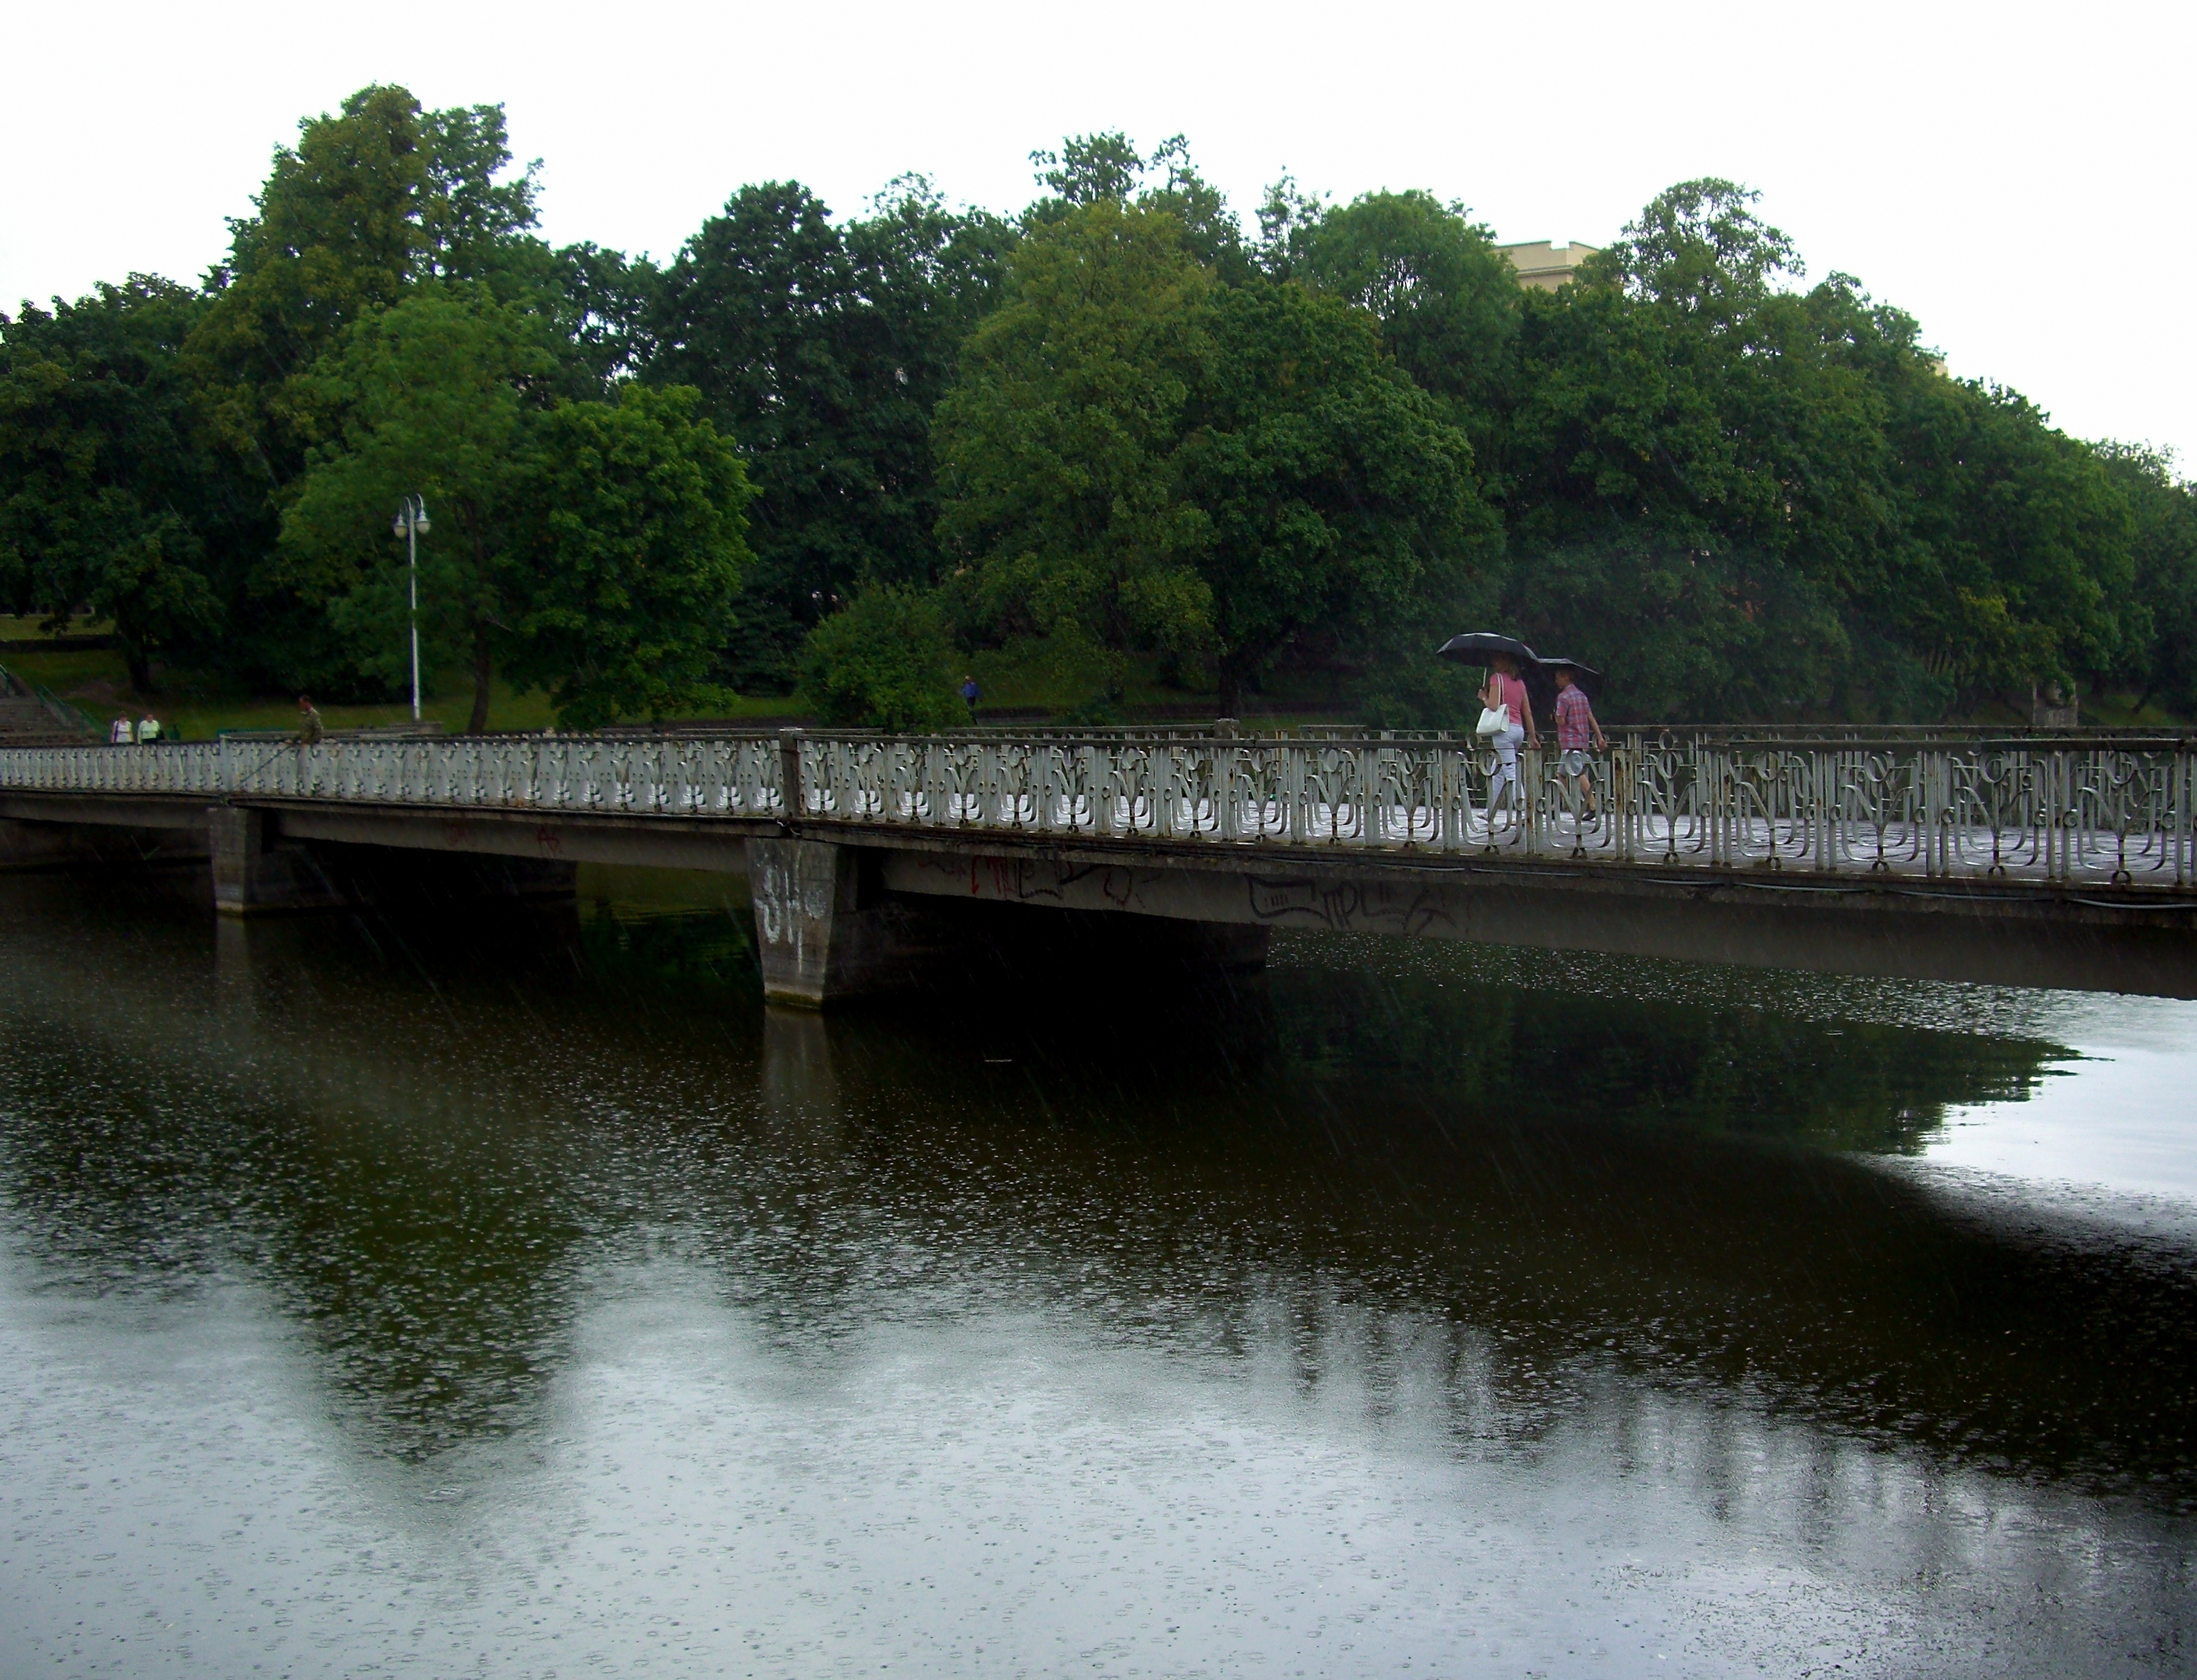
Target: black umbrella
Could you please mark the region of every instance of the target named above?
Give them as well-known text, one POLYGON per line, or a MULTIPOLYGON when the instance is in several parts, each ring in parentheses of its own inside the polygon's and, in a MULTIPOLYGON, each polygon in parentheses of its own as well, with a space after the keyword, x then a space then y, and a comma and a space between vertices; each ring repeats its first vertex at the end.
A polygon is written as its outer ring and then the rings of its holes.
POLYGON ((1550 673, 1560 670, 1568 671, 1575 683, 1585 692, 1591 700, 1598 698, 1603 674, 1576 660, 1561 655, 1544 658, 1539 662, 1543 669, 1550 673))
POLYGON ((1439 656, 1468 664, 1487 667, 1492 658, 1501 654, 1517 661, 1522 672, 1539 663, 1532 647, 1516 639, 1495 633, 1464 633, 1451 639, 1438 650, 1439 656))

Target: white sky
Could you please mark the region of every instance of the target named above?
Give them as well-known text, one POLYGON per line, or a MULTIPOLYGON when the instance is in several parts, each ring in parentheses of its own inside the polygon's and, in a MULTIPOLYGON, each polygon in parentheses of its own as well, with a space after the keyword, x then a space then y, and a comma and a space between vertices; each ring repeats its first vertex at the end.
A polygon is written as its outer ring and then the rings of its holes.
POLYGON ((1146 145, 1178 130, 1246 218, 1263 185, 1284 171, 1341 199, 1375 187, 1421 187, 1468 203, 1504 240, 1607 240, 1660 188, 1716 173, 1761 188, 1763 214, 1795 236, 1814 275, 1840 268, 1917 316, 1958 375, 1986 374, 2024 390, 2072 432, 2174 446, 2184 472, 2197 472, 2197 314, 2183 298, 2197 260, 2192 223, 2197 5, 1681 3, 1377 5, 698 4, 219 4, 11 7, 0 131, 0 300, 72 294, 135 269, 194 279, 224 250, 223 216, 246 212, 275 145, 368 81, 402 81, 432 106, 502 101, 519 157, 545 159, 546 235, 667 255, 742 182, 797 177, 843 213, 899 171, 928 172, 953 199, 1012 210, 1032 191, 1026 154, 1070 132, 1120 127, 1146 145))

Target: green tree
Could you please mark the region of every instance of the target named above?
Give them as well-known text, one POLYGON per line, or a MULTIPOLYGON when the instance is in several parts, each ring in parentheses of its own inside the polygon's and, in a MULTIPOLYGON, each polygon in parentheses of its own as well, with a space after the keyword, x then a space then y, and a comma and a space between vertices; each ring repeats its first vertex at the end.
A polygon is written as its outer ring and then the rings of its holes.
POLYGON ((1098 197, 1038 231, 1017 252, 1008 302, 978 329, 937 422, 950 500, 940 528, 974 574, 967 591, 995 632, 1209 656, 1218 671, 1224 711, 1304 631, 1356 632, 1429 594, 1454 594, 1499 544, 1496 522, 1472 490, 1469 443, 1381 352, 1376 322, 1363 310, 1289 284, 1255 280, 1232 288, 1213 279, 1171 213, 1098 197))
POLYGON ((473 680, 471 731, 486 729, 492 680, 500 657, 510 650, 526 605, 525 566, 516 552, 534 510, 532 487, 542 472, 530 431, 529 381, 550 382, 556 365, 536 320, 513 305, 498 304, 477 288, 429 287, 362 317, 315 370, 322 402, 345 416, 340 441, 319 447, 283 521, 281 582, 299 599, 324 600, 367 670, 393 681, 404 661, 405 576, 387 532, 402 498, 419 494, 427 500, 434 530, 420 546, 420 623, 426 659, 462 662, 473 680))
POLYGON ((1502 416, 1516 396, 1517 348, 1522 306, 1516 274, 1486 227, 1471 222, 1462 206, 1445 206, 1423 191, 1369 193, 1342 209, 1325 210, 1294 197, 1286 182, 1269 194, 1266 262, 1277 276, 1293 278, 1363 308, 1379 321, 1384 345, 1417 385, 1446 402, 1452 415, 1492 466, 1502 416))
POLYGON ((1754 195, 1727 182, 1701 180, 1662 194, 1577 282, 1557 293, 1523 293, 1520 398, 1509 416, 1504 442, 1514 563, 1509 609, 1517 622, 1569 652, 1649 678, 1633 697, 1713 705, 1716 716, 1804 715, 1834 704, 1857 676, 1880 692, 1881 673, 1856 673, 1849 619, 1855 606, 1881 592, 1900 538, 1881 362, 1916 353, 1882 344, 1882 324, 1850 280, 1836 275, 1805 293, 1780 287, 1800 269, 1786 236, 1753 216, 1754 195), (1635 637, 1652 638, 1661 655, 1655 676, 1632 661, 1635 637), (1616 618, 1603 609, 1620 600, 1634 605, 1616 618))
POLYGON ((808 637, 801 652, 799 695, 829 725, 904 733, 948 729, 969 720, 954 679, 954 649, 944 616, 934 598, 905 587, 878 585, 863 591, 843 608, 825 618, 808 637))
POLYGON ((2143 617, 2124 646, 2123 678, 2136 693, 2136 709, 2140 712, 2155 695, 2185 714, 2197 711, 2197 490, 2174 475, 2171 456, 2141 446, 2103 445, 2098 456, 2126 498, 2130 510, 2135 569, 2131 595, 2143 617))
POLYGON ((1457 605, 1501 544, 1499 522, 1474 491, 1470 445, 1434 401, 1381 355, 1376 319, 1365 311, 1287 283, 1256 282, 1216 293, 1209 313, 1212 355, 1185 417, 1189 424, 1172 463, 1175 496, 1198 519, 1198 541, 1185 547, 1204 588, 1221 713, 1236 715, 1243 690, 1300 635, 1316 629, 1360 638, 1388 618, 1420 618, 1419 602, 1457 605))
POLYGON ((26 307, 15 321, 0 316, 0 584, 14 611, 40 611, 59 621, 83 606, 112 621, 135 688, 152 692, 154 658, 202 652, 223 623, 222 605, 207 576, 206 538, 228 524, 234 488, 201 443, 179 351, 200 307, 194 293, 162 280, 140 275, 49 312, 26 307))
POLYGON ((1099 198, 1030 236, 1016 252, 1006 302, 978 327, 964 354, 961 377, 938 407, 936 426, 944 499, 938 527, 972 615, 1003 635, 1055 639, 1077 652, 1144 646, 1197 652, 1209 631, 1210 594, 1190 560, 1204 528, 1177 497, 1172 461, 1212 349, 1206 306, 1214 285, 1171 215, 1099 198))
POLYGON ((560 721, 589 727, 620 715, 664 714, 710 695, 707 673, 728 631, 745 551, 743 514, 751 493, 732 446, 699 413, 697 392, 624 386, 617 403, 577 403, 557 396, 559 364, 540 316, 475 287, 427 285, 357 322, 319 369, 345 420, 341 442, 320 448, 284 522, 285 582, 300 594, 322 598, 375 675, 394 680, 406 657, 407 572, 403 553, 384 533, 404 495, 424 495, 434 525, 420 546, 420 582, 423 658, 462 664, 472 679, 472 732, 486 729, 495 675, 548 689, 560 721))
POLYGON ((513 249, 536 219, 534 171, 501 183, 494 177, 510 164, 501 107, 427 112, 401 87, 369 86, 347 98, 336 115, 304 119, 297 148, 279 148, 252 216, 232 221, 230 258, 208 277, 209 305, 191 344, 203 362, 217 416, 237 448, 262 455, 268 476, 278 482, 326 428, 323 387, 310 378, 314 362, 352 322, 396 302, 409 284, 429 279, 485 281, 527 264, 513 249))
POLYGON ((1171 217, 1180 229, 1184 243, 1200 263, 1228 284, 1250 277, 1254 255, 1244 242, 1242 227, 1221 194, 1195 169, 1185 136, 1178 134, 1162 142, 1147 159, 1122 131, 1068 136, 1059 151, 1041 150, 1030 154, 1039 183, 1049 190, 1024 211, 1021 222, 1027 231, 1064 220, 1080 208, 1098 204, 1131 205, 1171 217))
POLYGON ((620 382, 641 372, 651 361, 655 346, 649 323, 661 277, 653 263, 584 242, 560 248, 553 255, 554 282, 542 292, 568 366, 566 393, 576 397, 608 397, 620 382))
POLYGON ((733 624, 734 605, 749 553, 744 534, 751 489, 733 445, 703 414, 700 395, 688 387, 658 391, 628 384, 613 403, 561 402, 534 420, 530 441, 535 469, 525 490, 530 511, 513 586, 524 600, 507 674, 548 690, 560 725, 587 729, 626 716, 662 717, 716 697, 710 673, 733 624))
POLYGON ((1898 388, 1889 426, 1909 549, 1894 594, 1900 631, 1910 644, 1947 669, 1967 702, 1997 692, 2025 704, 2031 685, 2097 680, 2147 639, 2136 600, 2135 528, 2127 497, 2094 450, 2052 429, 2033 403, 2005 389, 1935 377, 1898 388))
POLYGON ((507 300, 544 311, 557 277, 548 252, 526 233, 536 217, 534 171, 498 180, 510 162, 501 107, 425 111, 405 89, 373 85, 345 99, 339 113, 304 120, 296 148, 279 148, 252 216, 232 222, 230 258, 207 277, 207 301, 185 348, 212 435, 258 491, 255 521, 234 531, 220 553, 214 582, 229 610, 228 662, 249 681, 327 686, 367 665, 344 636, 345 621, 324 612, 324 600, 285 582, 293 570, 276 553, 284 513, 316 447, 345 434, 344 380, 322 378, 319 364, 351 327, 424 283, 474 282, 507 300))
POLYGON ((745 187, 689 240, 662 277, 646 325, 649 381, 699 388, 716 423, 741 445, 757 493, 751 539, 756 556, 740 605, 741 628, 728 661, 728 676, 743 686, 789 685, 795 652, 806 629, 869 580, 928 585, 938 573, 930 413, 952 376, 960 341, 994 297, 1011 230, 991 217, 949 213, 926 182, 911 177, 889 187, 868 216, 840 225, 818 198, 796 182, 745 187))
POLYGON ((1604 623, 1621 650, 1625 628, 1660 623, 1689 652, 1649 686, 1666 697, 1719 695, 1725 715, 1794 715, 1834 710, 1865 716, 1912 716, 2113 669, 2147 635, 2136 588, 2129 503, 2093 450, 2058 433, 2018 394, 1945 379, 1907 316, 1873 301, 1846 275, 1797 290, 1802 268, 1788 239, 1754 215, 1754 193, 1709 179, 1672 188, 1562 293, 1524 295, 1522 393, 1506 428, 1515 571, 1509 600, 1520 622, 1589 658, 1576 626, 1604 623), (1597 604, 1638 600, 1643 611, 1614 622, 1597 617, 1597 604))

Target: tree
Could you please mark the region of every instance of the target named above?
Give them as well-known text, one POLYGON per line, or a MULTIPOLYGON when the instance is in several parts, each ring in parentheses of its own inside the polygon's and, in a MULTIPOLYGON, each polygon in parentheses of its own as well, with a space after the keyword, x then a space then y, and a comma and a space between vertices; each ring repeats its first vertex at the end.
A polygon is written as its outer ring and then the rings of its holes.
POLYGON ((751 489, 733 445, 703 414, 700 396, 689 387, 658 391, 629 383, 614 403, 560 403, 535 420, 530 440, 534 470, 525 490, 530 513, 512 588, 525 601, 507 670, 514 680, 547 689, 561 726, 587 729, 629 715, 664 716, 716 696, 710 675, 728 634, 749 552, 743 536, 751 489))
POLYGON ((1009 301, 978 329, 938 423, 950 500, 940 528, 973 571, 972 598, 996 629, 1212 657, 1226 712, 1292 639, 1314 627, 1347 634, 1428 594, 1451 591, 1498 545, 1497 525, 1472 490, 1469 443, 1380 351, 1377 324, 1365 312, 1284 282, 1220 286, 1201 264, 1172 214, 1098 198, 1034 235, 1016 254, 1009 301))
POLYGON ((865 590, 811 631, 801 652, 799 694, 829 725, 901 733, 946 729, 969 721, 954 679, 954 651, 944 616, 934 599, 913 589, 882 584, 865 590))
POLYGON ((1637 630, 1658 639, 1660 672, 1642 691, 1714 706, 1716 715, 1797 715, 1834 704, 1852 681, 1882 692, 1881 672, 1856 672, 1848 620, 1882 596, 1900 542, 1883 377, 1889 365, 1922 364, 1911 345, 1894 345, 1853 282, 1837 275, 1804 294, 1778 288, 1799 268, 1786 237, 1753 217, 1754 195, 1724 182, 1685 182, 1654 200, 1622 238, 1560 293, 1522 293, 1521 395, 1504 430, 1514 572, 1508 598, 1512 615, 1584 658, 1597 652, 1590 627, 1602 626, 1613 659, 1637 630), (1614 621, 1595 608, 1621 600, 1632 609, 1614 621))
POLYGON ((1201 541, 1185 547, 1205 590, 1221 713, 1235 715, 1242 692, 1296 636, 1316 628, 1361 634, 1388 617, 1418 617, 1413 605, 1427 599, 1456 601, 1478 567, 1500 551, 1500 524, 1473 490, 1471 447, 1433 400, 1381 355, 1376 320, 1365 311, 1287 283, 1259 282, 1217 293, 1210 311, 1212 355, 1186 415, 1188 425, 1174 460, 1175 496, 1198 518, 1201 541))
POLYGON ((428 112, 402 87, 370 86, 346 98, 338 113, 305 119, 296 148, 279 148, 252 216, 232 222, 230 258, 207 277, 207 302, 186 344, 186 357, 212 436, 243 478, 257 485, 255 518, 229 534, 213 580, 229 611, 227 661, 248 681, 326 687, 355 677, 362 663, 319 597, 294 593, 276 550, 285 512, 316 447, 344 435, 343 381, 322 379, 318 364, 351 327, 425 283, 474 283, 505 301, 544 312, 556 279, 547 250, 526 234, 535 220, 535 174, 497 180, 510 162, 501 107, 428 112))
POLYGON ((230 258, 208 277, 209 306, 192 343, 216 399, 214 410, 236 448, 258 453, 270 479, 283 483, 326 428, 322 388, 309 378, 313 362, 352 322, 396 302, 407 287, 424 279, 482 281, 509 266, 508 246, 535 221, 533 174, 500 184, 492 177, 510 162, 500 107, 429 113, 403 88, 373 85, 348 97, 337 114, 304 120, 297 148, 279 148, 253 216, 232 221, 230 258))
POLYGON ((964 353, 961 376, 938 408, 936 423, 943 500, 938 529, 973 615, 1002 635, 1058 638, 1071 647, 1197 649, 1209 628, 1209 594, 1188 559, 1203 530, 1176 497, 1171 460, 1181 440, 1188 405, 1211 354, 1206 306, 1213 285, 1171 215, 1100 198, 1029 236, 1015 253, 1006 303, 980 325, 964 353))
POLYGON ((1848 675, 1849 640, 1835 600, 1775 561, 1720 543, 1689 544, 1642 524, 1595 540, 1539 549, 1514 573, 1506 605, 1506 618, 1540 652, 1579 658, 1609 675, 1599 708, 1609 720, 1788 721, 1820 714, 1835 705, 1848 675))
POLYGON ((228 484, 200 443, 178 353, 200 309, 194 293, 156 277, 138 275, 69 304, 57 300, 51 313, 28 307, 14 322, 0 316, 0 582, 14 611, 38 611, 60 621, 83 606, 111 621, 136 690, 152 692, 154 658, 202 651, 222 624, 222 607, 206 574, 206 536, 223 527, 228 484))
POLYGON ((1493 466, 1501 416, 1515 397, 1522 300, 1516 272, 1485 227, 1469 221, 1463 206, 1444 206, 1425 192, 1374 193, 1333 211, 1292 196, 1292 182, 1272 188, 1267 214, 1267 264, 1277 277, 1292 278, 1365 309, 1380 322, 1383 345, 1417 385, 1446 403, 1451 416, 1493 466))
POLYGON ((660 715, 710 694, 706 674, 728 630, 746 549, 741 536, 750 489, 731 444, 700 414, 697 392, 624 386, 614 404, 557 397, 558 362, 536 316, 469 286, 426 286, 357 323, 319 373, 346 420, 341 443, 320 448, 283 526, 287 582, 301 594, 324 598, 374 673, 393 678, 405 656, 408 577, 401 553, 382 534, 403 496, 424 495, 435 525, 420 547, 420 623, 426 659, 461 663, 473 680, 470 732, 485 731, 496 674, 548 689, 560 721, 588 727, 626 714, 660 715))
POLYGON ((654 346, 649 324, 661 275, 652 263, 584 242, 559 249, 554 255, 554 285, 545 289, 546 305, 567 364, 566 394, 579 398, 607 397, 620 381, 640 374, 651 361, 654 346))
POLYGON ((736 683, 769 687, 790 682, 795 651, 808 627, 868 580, 928 585, 938 571, 930 414, 952 375, 960 341, 993 297, 1010 230, 991 217, 949 213, 919 177, 889 187, 869 216, 840 226, 820 200, 796 182, 745 187, 688 241, 663 275, 646 329, 653 345, 645 377, 699 389, 716 424, 740 444, 757 492, 751 536, 756 557, 740 605, 742 625, 727 671, 736 683))
POLYGON ((435 530, 421 548, 421 627, 426 658, 461 660, 473 678, 470 731, 486 729, 492 680, 499 656, 509 650, 525 606, 524 565, 515 552, 533 509, 532 488, 542 472, 530 434, 527 384, 552 380, 556 365, 536 322, 515 306, 496 304, 477 288, 429 287, 362 317, 315 372, 319 399, 345 417, 340 441, 320 447, 283 521, 281 582, 300 599, 325 600, 367 670, 393 679, 403 659, 404 573, 389 557, 388 522, 404 495, 426 497, 435 530))
POLYGON ((1179 133, 1162 142, 1147 159, 1123 133, 1118 130, 1067 137, 1060 151, 1038 150, 1030 154, 1038 182, 1050 191, 1027 208, 1021 221, 1028 231, 1064 220, 1078 209, 1097 204, 1130 205, 1170 216, 1179 227, 1186 246, 1203 265, 1232 285, 1249 277, 1253 264, 1240 223, 1228 208, 1225 197, 1199 174, 1191 159, 1185 137, 1179 133))
POLYGON ((1894 594, 1900 634, 1919 652, 1937 656, 1968 702, 1997 692, 2026 703, 2030 686, 2099 678, 2145 644, 2147 627, 2136 612, 2136 530, 2128 498, 2094 451, 2053 430, 2032 403, 2006 389, 1938 377, 1900 387, 1888 425, 1908 548, 1894 594))
POLYGON ((2131 595, 2144 620, 2124 646, 2123 674, 2137 695, 2135 710, 2141 711, 2155 695, 2184 714, 2197 710, 2197 490, 2175 476, 2169 455, 2141 446, 2103 445, 2097 456, 2130 503, 2136 568, 2131 595))

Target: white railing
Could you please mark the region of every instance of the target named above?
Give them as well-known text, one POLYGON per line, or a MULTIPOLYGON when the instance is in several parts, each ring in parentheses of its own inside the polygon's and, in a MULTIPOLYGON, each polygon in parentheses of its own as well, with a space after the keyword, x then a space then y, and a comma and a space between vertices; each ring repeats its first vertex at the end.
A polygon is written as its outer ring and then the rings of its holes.
POLYGON ((611 739, 516 738, 0 749, 0 788, 66 793, 327 800, 443 808, 636 814, 664 819, 795 817, 808 826, 911 828, 1128 842, 1335 849, 1365 854, 1463 854, 1939 878, 2014 878, 2192 887, 2197 756, 2178 741, 1754 740, 1699 732, 1627 733, 1602 756, 1522 753, 1522 785, 1489 811, 1494 754, 1456 741, 1093 736, 897 738, 792 732, 776 737, 611 739), (799 782, 790 811, 783 792, 790 768, 799 782))
POLYGON ((396 805, 704 817, 767 817, 780 814, 779 743, 774 739, 597 739, 514 737, 386 741, 327 741, 312 746, 257 740, 108 747, 0 749, 0 788, 59 793, 329 800, 396 805))

